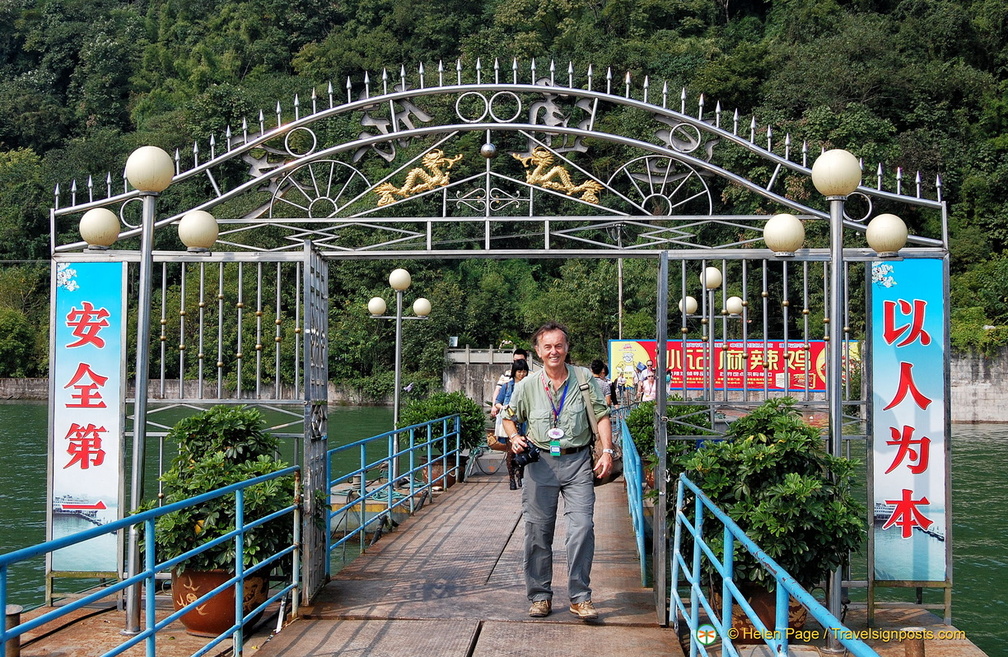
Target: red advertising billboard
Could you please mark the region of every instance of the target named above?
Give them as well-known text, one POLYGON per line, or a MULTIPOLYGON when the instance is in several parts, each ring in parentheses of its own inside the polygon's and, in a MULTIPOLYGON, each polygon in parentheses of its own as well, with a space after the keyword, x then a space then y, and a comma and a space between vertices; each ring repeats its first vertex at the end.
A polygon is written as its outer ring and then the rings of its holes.
MULTIPOLYGON (((708 362, 712 361, 714 373, 713 388, 719 390, 765 389, 775 391, 826 391, 826 341, 715 341, 711 360, 711 344, 702 340, 669 340, 667 344, 667 383, 670 390, 703 390, 710 386, 708 362)), ((655 367, 657 363, 656 340, 614 340, 610 342, 610 368, 613 379, 622 378, 625 385, 634 385, 637 373, 647 367, 649 360, 655 367)), ((860 360, 857 343, 849 342, 848 348, 851 360, 860 360)))

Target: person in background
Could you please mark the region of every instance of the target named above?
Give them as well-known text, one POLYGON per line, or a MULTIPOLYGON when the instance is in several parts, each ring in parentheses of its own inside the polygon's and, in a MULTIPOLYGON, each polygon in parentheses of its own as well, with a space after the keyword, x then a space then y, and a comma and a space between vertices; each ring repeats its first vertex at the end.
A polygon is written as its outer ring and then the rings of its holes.
POLYGON ((532 603, 528 613, 533 619, 548 616, 552 610, 553 543, 560 495, 564 497, 564 513, 567 523, 565 544, 568 568, 569 611, 585 622, 595 622, 599 616, 591 600, 590 576, 595 544, 593 517, 595 500, 593 476, 604 477, 612 471, 614 454, 609 410, 596 385, 587 385, 590 407, 586 406, 585 396, 580 389, 579 380, 589 382, 589 371, 566 364, 570 344, 567 329, 559 323, 549 322, 538 329, 532 337, 533 346, 544 368, 517 384, 510 402, 503 410, 503 422, 512 450, 518 454, 526 452, 525 481, 522 494, 523 518, 525 526, 524 563, 527 599, 532 603), (588 412, 597 419, 598 435, 603 451, 593 467, 592 460, 593 432, 588 412), (524 432, 519 429, 526 421, 528 426, 524 432))
MULTIPOLYGON (((502 386, 511 380, 512 373, 510 369, 501 374, 497 381, 494 391, 491 397, 492 400, 496 400, 500 393, 502 386)), ((528 352, 522 348, 517 348, 512 355, 512 363, 519 360, 527 361, 528 352)), ((497 408, 491 408, 490 416, 496 418, 497 412, 497 408)), ((526 367, 526 372, 529 370, 526 367)))
POLYGON ((655 401, 656 397, 657 386, 654 372, 652 371, 644 377, 639 388, 639 402, 655 401))
MULTIPOLYGON (((511 398, 516 384, 525 378, 530 371, 526 360, 521 359, 513 362, 509 379, 501 388, 494 405, 494 412, 498 413, 507 405, 511 398)), ((514 452, 508 448, 506 455, 506 460, 509 477, 509 488, 513 490, 522 487, 524 468, 514 462, 514 452)), ((508 439, 498 437, 499 442, 506 444, 508 439)), ((519 427, 519 431, 524 431, 525 427, 524 423, 519 427)))
POLYGON ((593 382, 599 387, 600 393, 604 396, 607 407, 612 405, 611 385, 608 379, 608 367, 601 359, 597 359, 591 362, 590 369, 593 375, 593 382))

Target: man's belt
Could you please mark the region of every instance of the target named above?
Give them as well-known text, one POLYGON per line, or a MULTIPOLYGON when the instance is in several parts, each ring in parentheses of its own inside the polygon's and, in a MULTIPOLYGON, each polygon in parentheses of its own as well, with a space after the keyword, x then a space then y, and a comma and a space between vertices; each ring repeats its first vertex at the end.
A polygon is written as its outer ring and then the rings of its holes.
MULTIPOLYGON (((578 447, 562 448, 560 450, 560 455, 568 455, 577 453, 587 449, 591 446, 586 444, 578 447)), ((547 448, 541 448, 541 450, 544 454, 553 455, 551 451, 547 448)))

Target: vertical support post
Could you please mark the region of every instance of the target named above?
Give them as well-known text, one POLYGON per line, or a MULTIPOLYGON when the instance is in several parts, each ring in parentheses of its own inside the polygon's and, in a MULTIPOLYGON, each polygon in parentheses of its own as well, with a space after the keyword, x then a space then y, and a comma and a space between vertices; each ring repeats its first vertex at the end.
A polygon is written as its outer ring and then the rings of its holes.
POLYGON ((393 447, 394 453, 390 469, 391 482, 395 482, 398 478, 398 465, 399 437, 398 433, 399 425, 401 378, 403 299, 403 290, 396 290, 395 347, 394 382, 394 425, 393 447))
MULTIPOLYGON (((829 419, 829 449, 832 456, 842 456, 843 438, 843 410, 842 387, 843 355, 842 342, 845 307, 843 280, 843 236, 844 196, 829 196, 828 200, 830 207, 830 253, 831 259, 828 338, 829 358, 828 397, 829 419)), ((838 568, 830 573, 827 604, 830 613, 839 618, 842 612, 842 571, 838 568)), ((835 633, 828 633, 827 649, 831 651, 843 650, 835 633)))
POLYGON ((653 586, 658 623, 662 626, 668 625, 668 536, 667 515, 668 499, 666 463, 667 443, 667 389, 664 383, 664 373, 667 368, 668 267, 668 251, 660 253, 657 287, 657 355, 657 373, 661 373, 661 384, 656 387, 655 439, 658 459, 655 471, 655 481, 658 493, 654 513, 653 566, 654 579, 653 586))
MULTIPOLYGON (((149 353, 151 293, 151 276, 153 265, 153 238, 157 192, 143 191, 141 195, 142 201, 141 255, 139 267, 139 278, 136 367, 130 507, 132 511, 136 511, 143 496, 147 405, 147 387, 149 376, 149 353)), ((125 634, 137 634, 140 630, 140 609, 141 587, 135 584, 126 591, 126 621, 125 634)), ((129 534, 127 578, 135 577, 139 570, 139 531, 137 525, 132 525, 129 534)))

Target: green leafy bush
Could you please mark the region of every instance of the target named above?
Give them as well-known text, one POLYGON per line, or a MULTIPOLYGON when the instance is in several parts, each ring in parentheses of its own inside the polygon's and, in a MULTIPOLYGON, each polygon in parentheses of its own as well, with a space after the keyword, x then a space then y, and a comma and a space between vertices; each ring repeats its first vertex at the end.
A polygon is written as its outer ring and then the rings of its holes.
MULTIPOLYGON (((825 449, 819 430, 806 424, 790 398, 768 401, 730 426, 727 440, 706 442, 685 459, 686 475, 758 545, 806 589, 817 586, 831 571, 846 563, 851 552, 859 550, 866 536, 866 509, 851 493, 855 461, 830 455, 825 449)), ((743 547, 735 544, 735 577, 743 581, 761 583, 772 589, 775 582, 743 547)), ((723 553, 722 533, 715 532, 707 540, 716 553, 723 553)))
MULTIPOLYGON (((166 440, 178 444, 178 455, 161 478, 165 490, 164 504, 174 503, 236 483, 274 472, 288 466, 275 458, 279 440, 264 430, 265 422, 259 410, 245 407, 218 406, 181 420, 167 433, 166 440)), ((161 516, 155 523, 155 541, 158 561, 173 558, 235 529, 235 495, 225 496, 161 516)), ((293 483, 291 477, 281 477, 244 489, 244 521, 248 524, 290 505, 293 500, 293 483)), ((282 517, 246 532, 244 543, 244 566, 250 567, 292 543, 292 518, 282 517)), ((234 572, 236 558, 234 540, 228 540, 183 562, 178 568, 201 570, 221 569, 234 572)))
POLYGON ((993 356, 1002 348, 1008 345, 1008 326, 994 326, 987 317, 982 307, 967 307, 953 310, 950 323, 950 341, 953 351, 964 354, 974 353, 987 357, 993 356))
MULTIPOLYGON (((456 414, 461 416, 460 450, 471 449, 485 441, 485 421, 484 414, 479 404, 460 391, 450 393, 438 392, 428 398, 411 401, 403 408, 400 425, 405 426, 417 424, 456 414)), ((436 431, 435 438, 439 435, 436 431)))

